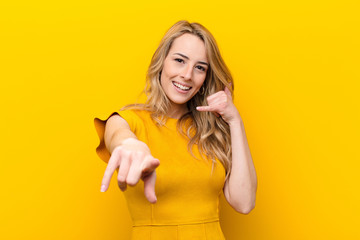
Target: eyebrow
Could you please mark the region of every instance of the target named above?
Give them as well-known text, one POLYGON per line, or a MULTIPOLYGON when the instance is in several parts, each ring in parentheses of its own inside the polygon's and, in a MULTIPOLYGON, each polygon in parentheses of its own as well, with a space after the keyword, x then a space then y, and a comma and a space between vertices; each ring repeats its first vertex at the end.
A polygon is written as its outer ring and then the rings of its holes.
MULTIPOLYGON (((180 53, 175 53, 172 55, 176 55, 176 54, 181 56, 187 59, 188 59, 190 58, 185 55, 180 53)), ((202 64, 208 66, 209 64, 205 62, 199 61, 197 62, 200 64, 202 64)))

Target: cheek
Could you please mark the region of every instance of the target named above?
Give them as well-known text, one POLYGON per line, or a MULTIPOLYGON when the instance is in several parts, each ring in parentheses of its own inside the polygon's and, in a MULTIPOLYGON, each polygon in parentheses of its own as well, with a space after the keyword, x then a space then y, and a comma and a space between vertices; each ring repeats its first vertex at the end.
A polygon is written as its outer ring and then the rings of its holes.
POLYGON ((168 78, 174 77, 174 76, 178 75, 178 69, 176 67, 169 65, 168 67, 167 65, 166 73, 168 78))
POLYGON ((203 85, 204 81, 205 83, 206 75, 202 76, 199 76, 199 77, 196 82, 197 87, 199 88, 203 85))

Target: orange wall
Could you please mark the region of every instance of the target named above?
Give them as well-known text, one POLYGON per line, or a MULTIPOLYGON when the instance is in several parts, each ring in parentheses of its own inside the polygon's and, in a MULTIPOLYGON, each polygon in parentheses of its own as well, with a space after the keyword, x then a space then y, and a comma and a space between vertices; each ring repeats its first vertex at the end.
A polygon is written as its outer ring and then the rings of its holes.
POLYGON ((8 1, 0 4, 1 149, 0 239, 125 239, 130 233, 131 220, 122 194, 113 178, 109 192, 100 193, 100 184, 106 165, 94 154, 98 141, 93 122, 94 117, 104 118, 125 104, 135 101, 144 84, 145 74, 152 55, 165 31, 175 22, 182 19, 200 22, 210 30, 217 40, 224 58, 235 79, 235 102, 244 121, 247 136, 258 176, 257 207, 248 215, 238 214, 221 198, 221 224, 227 239, 268 239, 360 239, 360 234, 356 229, 359 213, 359 106, 359 41, 359 4, 355 1, 279 1, 191 1, 117 1, 36 1, 8 1))

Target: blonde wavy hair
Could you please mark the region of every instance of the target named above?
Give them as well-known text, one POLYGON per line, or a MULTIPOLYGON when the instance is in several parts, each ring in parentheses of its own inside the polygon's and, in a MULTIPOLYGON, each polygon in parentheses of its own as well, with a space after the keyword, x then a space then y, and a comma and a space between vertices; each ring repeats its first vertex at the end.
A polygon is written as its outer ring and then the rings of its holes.
POLYGON ((177 127, 180 132, 189 139, 188 148, 189 152, 194 156, 192 150, 193 146, 197 143, 199 151, 202 156, 206 155, 216 165, 216 158, 222 163, 226 171, 226 180, 231 172, 231 155, 232 157, 230 132, 229 125, 220 117, 216 117, 212 112, 200 112, 196 110, 196 106, 203 106, 207 105, 207 97, 227 87, 233 96, 234 83, 231 74, 220 54, 216 41, 210 32, 203 26, 197 22, 190 23, 187 21, 183 20, 177 22, 166 32, 159 45, 152 57, 147 73, 144 92, 148 98, 144 104, 131 104, 124 107, 120 110, 129 109, 150 110, 152 119, 160 126, 165 125, 170 106, 170 101, 163 90, 160 81, 161 72, 163 68, 165 58, 168 54, 172 44, 176 38, 186 33, 189 33, 199 37, 204 43, 209 64, 205 80, 201 90, 188 101, 187 105, 189 112, 185 114, 178 120, 177 127))

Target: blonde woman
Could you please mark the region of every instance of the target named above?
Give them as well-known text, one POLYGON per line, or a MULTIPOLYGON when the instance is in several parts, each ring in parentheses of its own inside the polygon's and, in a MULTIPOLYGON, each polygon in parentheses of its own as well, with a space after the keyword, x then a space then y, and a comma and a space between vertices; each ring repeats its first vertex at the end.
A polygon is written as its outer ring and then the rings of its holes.
POLYGON ((95 126, 100 139, 100 144, 96 150, 100 158, 108 163, 101 185, 101 192, 107 191, 112 176, 117 169, 118 186, 124 193, 133 222, 132 240, 163 239, 225 239, 220 227, 218 211, 219 197, 222 191, 229 204, 238 212, 248 214, 255 206, 257 178, 246 137, 242 119, 232 100, 234 86, 232 77, 221 56, 215 40, 210 32, 199 23, 190 23, 186 21, 178 21, 165 34, 153 56, 147 74, 147 82, 145 90, 147 101, 143 104, 132 104, 112 113, 106 120, 95 119, 95 126))

